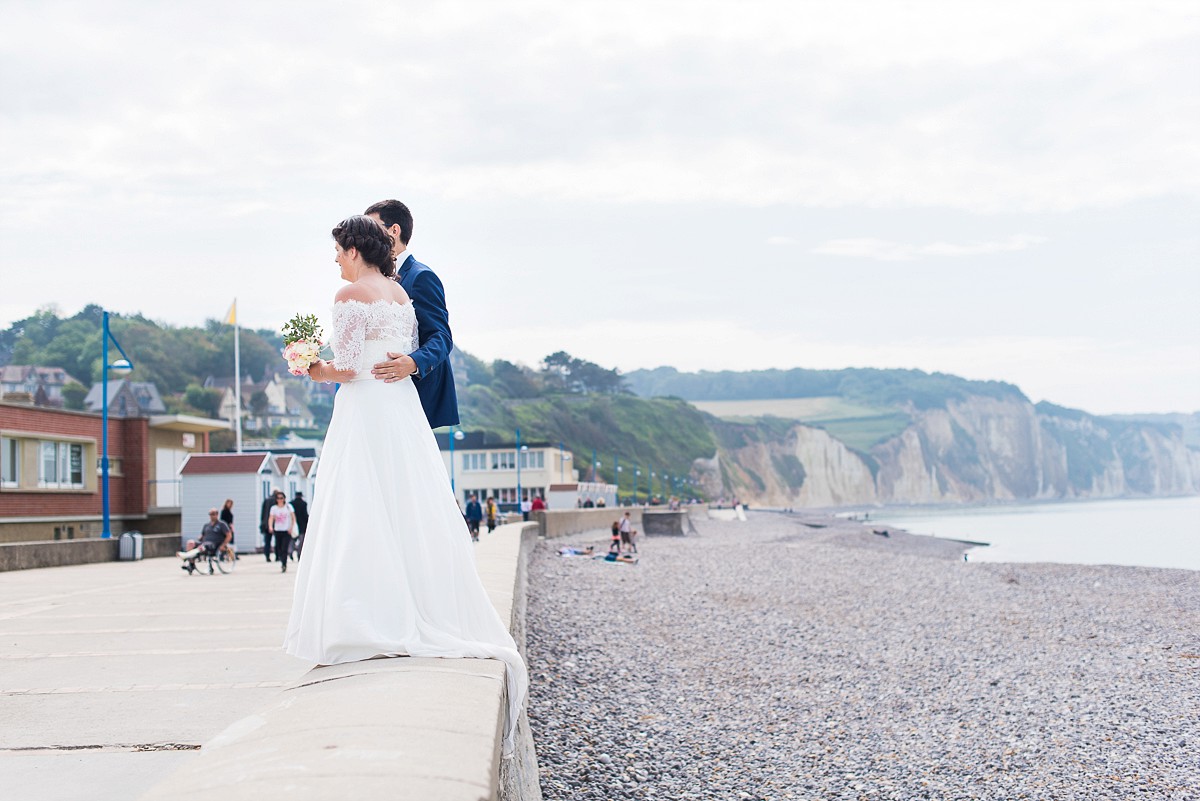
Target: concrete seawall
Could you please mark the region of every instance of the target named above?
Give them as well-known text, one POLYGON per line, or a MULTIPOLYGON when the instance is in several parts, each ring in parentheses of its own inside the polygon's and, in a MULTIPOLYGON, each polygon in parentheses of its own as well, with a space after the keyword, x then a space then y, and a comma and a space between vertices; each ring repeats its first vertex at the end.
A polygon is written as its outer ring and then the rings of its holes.
MULTIPOLYGON (((9 543, 0 543, 0 572, 8 571, 115 561, 118 559, 119 539, 115 536, 109 539, 89 538, 9 543)), ((167 534, 145 535, 143 539, 143 558, 152 558, 172 555, 178 551, 180 544, 180 534, 167 534)))
POLYGON ((601 529, 608 530, 613 521, 619 519, 627 511, 631 513, 631 518, 635 526, 641 528, 643 508, 639 507, 609 507, 586 509, 545 511, 531 512, 531 520, 538 523, 540 537, 552 538, 601 529))
MULTIPOLYGON (((536 758, 526 716, 519 723, 517 754, 513 760, 500 760, 501 733, 506 703, 502 664, 494 660, 395 658, 314 668, 255 713, 238 721, 204 745, 196 757, 143 796, 144 801, 257 801, 276 797, 299 801, 335 798, 540 801, 536 758)), ((539 530, 533 523, 516 523, 484 536, 476 549, 477 570, 492 601, 524 653, 525 561, 539 530)))

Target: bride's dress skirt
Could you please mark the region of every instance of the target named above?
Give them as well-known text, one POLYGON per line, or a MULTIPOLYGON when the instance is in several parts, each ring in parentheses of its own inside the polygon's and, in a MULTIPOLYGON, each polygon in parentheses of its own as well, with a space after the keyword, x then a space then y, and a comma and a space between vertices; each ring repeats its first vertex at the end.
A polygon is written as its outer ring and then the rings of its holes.
POLYGON ((527 685, 526 669, 513 640, 487 596, 475 568, 473 546, 448 481, 445 466, 411 379, 389 384, 366 376, 342 385, 336 395, 334 411, 323 448, 285 644, 287 653, 325 666, 380 656, 495 658, 505 663, 510 714, 504 750, 511 753, 512 735, 527 685))

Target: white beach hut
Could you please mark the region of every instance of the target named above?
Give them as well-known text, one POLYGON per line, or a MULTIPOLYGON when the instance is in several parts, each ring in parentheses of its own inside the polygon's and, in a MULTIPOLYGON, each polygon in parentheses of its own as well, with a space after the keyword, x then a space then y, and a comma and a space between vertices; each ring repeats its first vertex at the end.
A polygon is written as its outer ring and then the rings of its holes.
POLYGON ((310 505, 313 501, 315 490, 317 466, 319 460, 316 458, 300 458, 300 467, 302 478, 302 489, 306 500, 310 505))
POLYGON ((262 502, 274 488, 287 489, 282 480, 288 475, 279 471, 275 456, 269 453, 195 453, 188 456, 180 468, 181 522, 181 548, 188 538, 197 538, 202 528, 208 521, 208 509, 215 507, 220 509, 226 499, 233 499, 235 542, 238 553, 254 552, 260 545, 259 518, 262 502))
POLYGON ((297 491, 306 492, 305 481, 301 467, 301 459, 293 454, 274 455, 272 460, 276 478, 276 484, 285 494, 289 503, 297 491))

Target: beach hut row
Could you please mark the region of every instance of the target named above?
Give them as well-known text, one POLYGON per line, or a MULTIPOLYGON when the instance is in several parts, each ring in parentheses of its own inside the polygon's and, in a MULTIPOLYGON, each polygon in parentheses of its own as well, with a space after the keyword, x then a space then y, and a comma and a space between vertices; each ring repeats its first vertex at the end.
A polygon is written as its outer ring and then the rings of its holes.
POLYGON ((263 501, 277 490, 283 491, 290 501, 298 490, 311 505, 315 491, 318 459, 294 455, 265 453, 196 453, 189 455, 180 467, 181 533, 181 546, 190 538, 196 538, 208 520, 208 509, 222 507, 226 499, 233 500, 235 542, 238 553, 253 552, 262 545, 259 529, 259 518, 263 501))

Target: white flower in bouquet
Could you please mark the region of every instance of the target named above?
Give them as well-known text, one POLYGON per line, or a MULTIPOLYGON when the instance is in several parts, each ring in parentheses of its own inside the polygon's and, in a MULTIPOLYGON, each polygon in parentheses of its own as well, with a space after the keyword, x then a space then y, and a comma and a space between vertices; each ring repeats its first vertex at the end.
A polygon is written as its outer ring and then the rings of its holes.
POLYGON ((303 315, 297 314, 281 328, 285 345, 282 354, 288 364, 289 372, 293 375, 306 375, 312 365, 320 359, 320 352, 323 345, 321 338, 322 332, 315 315, 303 315))

